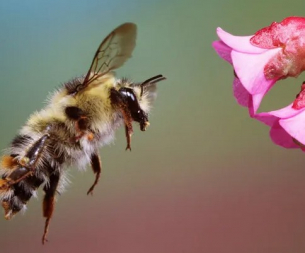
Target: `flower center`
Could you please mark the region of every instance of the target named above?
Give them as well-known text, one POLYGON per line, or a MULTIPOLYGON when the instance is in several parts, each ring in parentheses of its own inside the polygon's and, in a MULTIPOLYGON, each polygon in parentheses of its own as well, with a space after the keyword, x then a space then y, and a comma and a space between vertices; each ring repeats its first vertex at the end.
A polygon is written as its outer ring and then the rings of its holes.
POLYGON ((297 77, 301 72, 305 70, 305 18, 295 17, 285 18, 281 23, 274 22, 268 27, 266 27, 258 31, 250 40, 253 45, 262 48, 269 49, 282 48, 276 55, 271 58, 264 68, 264 73, 267 80, 277 79, 283 79, 289 76, 293 77, 297 77))

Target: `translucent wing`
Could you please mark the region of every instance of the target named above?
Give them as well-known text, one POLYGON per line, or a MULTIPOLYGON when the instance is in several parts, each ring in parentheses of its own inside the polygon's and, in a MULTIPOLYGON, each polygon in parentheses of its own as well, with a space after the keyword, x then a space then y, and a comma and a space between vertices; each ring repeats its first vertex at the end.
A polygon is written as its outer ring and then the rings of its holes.
POLYGON ((131 56, 132 53, 135 46, 136 36, 136 25, 132 23, 124 23, 112 31, 102 42, 96 52, 94 57, 90 68, 84 80, 83 84, 78 88, 82 89, 85 88, 88 84, 97 78, 107 73, 112 70, 116 69, 123 65, 131 56))

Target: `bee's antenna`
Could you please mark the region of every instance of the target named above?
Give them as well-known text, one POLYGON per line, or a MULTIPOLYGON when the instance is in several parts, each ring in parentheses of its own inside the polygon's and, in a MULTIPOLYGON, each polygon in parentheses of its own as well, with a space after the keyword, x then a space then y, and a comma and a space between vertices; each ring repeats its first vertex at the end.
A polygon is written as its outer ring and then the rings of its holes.
POLYGON ((144 87, 148 85, 154 84, 158 82, 167 79, 162 75, 161 74, 150 78, 146 80, 142 83, 141 84, 141 92, 140 96, 144 95, 143 94, 144 87))

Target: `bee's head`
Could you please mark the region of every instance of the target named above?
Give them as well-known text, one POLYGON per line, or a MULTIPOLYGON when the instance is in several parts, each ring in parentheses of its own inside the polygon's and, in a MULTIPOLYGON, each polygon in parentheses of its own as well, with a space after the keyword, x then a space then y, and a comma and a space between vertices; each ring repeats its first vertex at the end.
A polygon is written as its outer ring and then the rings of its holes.
POLYGON ((124 101, 125 105, 128 109, 133 120, 133 121, 139 122, 141 131, 145 131, 147 126, 149 125, 147 113, 141 108, 139 101, 133 88, 131 88, 123 87, 119 89, 119 92, 124 101))
POLYGON ((156 83, 165 79, 162 75, 158 75, 147 80, 141 83, 130 83, 126 80, 122 80, 122 83, 120 83, 121 88, 117 91, 119 92, 133 120, 139 123, 141 131, 145 131, 149 124, 148 117, 148 113, 152 103, 156 96, 156 83))

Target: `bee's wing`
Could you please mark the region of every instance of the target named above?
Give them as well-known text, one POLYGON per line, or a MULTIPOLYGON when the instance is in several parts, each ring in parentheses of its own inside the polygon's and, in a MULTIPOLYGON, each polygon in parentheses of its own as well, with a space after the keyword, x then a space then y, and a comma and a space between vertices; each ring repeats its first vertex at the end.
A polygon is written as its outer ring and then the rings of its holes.
POLYGON ((123 65, 131 56, 133 50, 135 46, 136 36, 136 25, 132 23, 124 23, 112 31, 102 42, 96 52, 94 57, 90 68, 85 78, 83 83, 80 88, 84 88, 91 82, 97 78, 107 73, 112 70, 116 69, 123 65))

